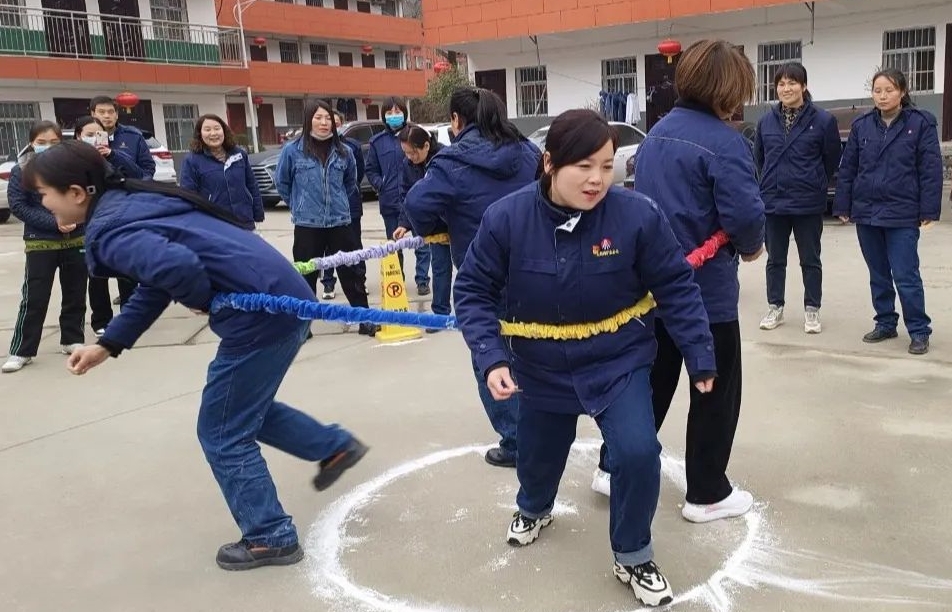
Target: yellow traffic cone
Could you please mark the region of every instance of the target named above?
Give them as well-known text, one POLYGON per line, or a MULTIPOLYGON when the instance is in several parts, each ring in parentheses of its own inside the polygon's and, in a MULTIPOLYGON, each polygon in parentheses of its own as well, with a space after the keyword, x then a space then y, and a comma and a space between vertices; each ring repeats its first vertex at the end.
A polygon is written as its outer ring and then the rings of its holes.
MULTIPOLYGON (((381 259, 381 285, 382 307, 385 310, 400 312, 409 312, 409 302, 407 297, 398 256, 395 252, 381 259)), ((422 338, 422 330, 418 328, 390 325, 383 325, 376 335, 377 340, 384 343, 398 342, 422 338)))

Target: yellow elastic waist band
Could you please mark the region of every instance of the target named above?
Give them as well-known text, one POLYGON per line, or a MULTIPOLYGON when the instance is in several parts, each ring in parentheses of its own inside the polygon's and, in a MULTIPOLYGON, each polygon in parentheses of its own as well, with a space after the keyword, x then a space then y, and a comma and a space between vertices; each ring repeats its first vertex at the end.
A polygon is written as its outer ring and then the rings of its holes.
POLYGON ((535 339, 570 340, 577 340, 586 339, 602 333, 615 333, 624 325, 650 312, 657 305, 650 292, 636 304, 621 311, 609 318, 593 323, 580 323, 560 325, 553 324, 525 323, 500 321, 502 336, 508 336, 535 339))

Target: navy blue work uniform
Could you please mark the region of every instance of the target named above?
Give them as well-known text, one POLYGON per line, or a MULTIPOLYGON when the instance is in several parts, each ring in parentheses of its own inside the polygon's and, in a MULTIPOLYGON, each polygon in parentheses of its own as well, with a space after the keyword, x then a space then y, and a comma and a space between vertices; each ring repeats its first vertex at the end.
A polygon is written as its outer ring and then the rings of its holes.
POLYGON ((255 222, 264 222, 264 210, 261 195, 247 153, 242 149, 237 147, 225 153, 225 160, 220 160, 207 150, 198 153, 190 152, 182 162, 180 186, 199 193, 213 204, 232 215, 246 229, 255 229, 255 222))

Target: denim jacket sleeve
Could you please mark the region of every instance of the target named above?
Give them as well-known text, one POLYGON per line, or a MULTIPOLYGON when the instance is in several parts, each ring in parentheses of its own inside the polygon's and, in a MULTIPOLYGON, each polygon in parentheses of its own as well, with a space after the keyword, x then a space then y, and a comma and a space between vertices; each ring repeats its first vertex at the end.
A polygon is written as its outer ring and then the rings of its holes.
POLYGON ((278 192, 284 202, 289 206, 291 205, 291 199, 293 183, 294 161, 294 156, 291 148, 297 146, 296 141, 292 141, 285 145, 280 154, 275 174, 275 185, 278 192))

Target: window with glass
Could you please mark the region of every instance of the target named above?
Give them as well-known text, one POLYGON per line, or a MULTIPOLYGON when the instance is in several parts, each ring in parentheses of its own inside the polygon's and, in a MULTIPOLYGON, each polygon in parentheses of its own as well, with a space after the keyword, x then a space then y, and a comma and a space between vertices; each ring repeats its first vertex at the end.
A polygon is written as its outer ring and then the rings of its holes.
POLYGON ((150 0, 150 7, 152 18, 155 22, 153 26, 155 38, 162 40, 170 40, 185 41, 189 40, 188 21, 188 15, 186 5, 186 0, 150 0))
POLYGON ((637 93, 637 65, 635 56, 630 57, 616 58, 602 60, 602 90, 614 93, 637 93))
POLYGON ((388 69, 400 69, 400 52, 396 51, 385 51, 385 67, 388 69))
POLYGON ((547 74, 546 66, 516 67, 516 92, 517 112, 518 116, 543 116, 548 114, 547 74))
POLYGON ((0 159, 4 159, 11 154, 16 155, 29 141, 29 131, 40 118, 39 105, 35 102, 0 102, 0 159))
POLYGON ((913 93, 931 93, 935 90, 936 27, 916 28, 883 32, 883 53, 882 66, 899 69, 907 76, 909 91, 913 93))
POLYGON ((300 54, 298 42, 280 41, 279 43, 280 63, 293 63, 295 64, 300 63, 300 54))
POLYGON ((757 100, 761 103, 773 102, 779 100, 774 86, 774 77, 781 66, 789 62, 802 62, 802 41, 784 41, 767 43, 758 45, 758 69, 757 100))
POLYGON ((328 45, 311 43, 309 46, 310 50, 310 54, 311 64, 321 65, 325 65, 329 64, 328 45))
POLYGON ((167 146, 170 151, 184 151, 188 150, 195 124, 199 114, 197 105, 188 104, 182 105, 163 104, 163 113, 166 132, 167 146))

